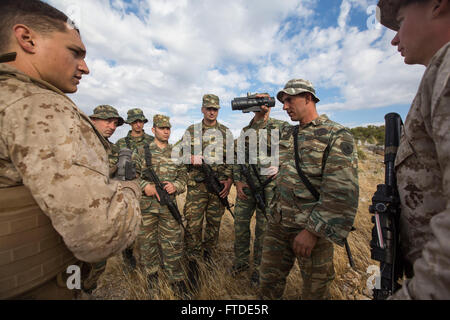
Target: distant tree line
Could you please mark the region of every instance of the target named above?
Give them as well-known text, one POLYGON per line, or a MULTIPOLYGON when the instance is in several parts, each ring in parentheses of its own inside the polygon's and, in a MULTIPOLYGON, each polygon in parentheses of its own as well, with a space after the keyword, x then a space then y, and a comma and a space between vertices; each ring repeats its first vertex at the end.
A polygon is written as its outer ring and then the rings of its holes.
POLYGON ((350 129, 351 132, 356 140, 360 140, 362 142, 366 142, 371 144, 380 145, 384 145, 385 137, 385 126, 376 126, 370 125, 366 127, 357 127, 350 129))

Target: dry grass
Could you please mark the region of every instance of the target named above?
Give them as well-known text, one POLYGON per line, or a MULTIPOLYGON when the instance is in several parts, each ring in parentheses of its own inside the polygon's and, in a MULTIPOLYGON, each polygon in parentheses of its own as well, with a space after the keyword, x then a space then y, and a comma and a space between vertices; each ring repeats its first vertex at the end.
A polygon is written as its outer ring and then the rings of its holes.
MULTIPOLYGON (((359 162, 359 173, 360 195, 358 213, 354 224, 356 231, 352 232, 348 239, 356 267, 356 271, 350 268, 345 249, 335 245, 334 261, 336 273, 336 278, 331 287, 332 300, 362 300, 370 298, 370 293, 366 288, 366 282, 369 276, 366 272, 368 266, 376 263, 370 259, 369 243, 371 236, 371 216, 368 211, 368 207, 377 185, 383 182, 384 177, 383 160, 382 156, 366 151, 367 159, 359 162)), ((239 300, 258 299, 258 293, 250 284, 250 270, 241 274, 234 278, 227 274, 226 270, 231 266, 234 254, 233 250, 234 230, 232 216, 227 211, 222 220, 219 239, 219 255, 214 257, 214 262, 212 266, 200 265, 202 287, 194 299, 203 300, 222 300, 235 299, 239 300)), ((167 279, 160 277, 159 282, 159 290, 150 291, 147 287, 145 275, 138 271, 129 273, 124 266, 121 257, 113 257, 108 260, 107 269, 100 279, 98 288, 94 291, 91 298, 98 299, 168 300, 176 299, 168 284, 167 279)), ((289 300, 301 299, 301 277, 297 262, 289 275, 283 298, 289 300)), ((236 189, 232 188, 229 199, 230 203, 234 203, 236 189)), ((184 204, 184 195, 178 198, 179 207, 182 208, 184 204)), ((251 226, 253 231, 255 222, 253 218, 251 226)))

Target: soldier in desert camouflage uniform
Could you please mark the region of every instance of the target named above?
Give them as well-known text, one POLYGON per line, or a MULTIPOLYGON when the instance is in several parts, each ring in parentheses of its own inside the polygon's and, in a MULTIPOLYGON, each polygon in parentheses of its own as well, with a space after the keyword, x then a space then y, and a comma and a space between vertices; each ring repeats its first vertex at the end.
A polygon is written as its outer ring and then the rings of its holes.
POLYGON ((141 191, 136 181, 118 181, 109 179, 108 144, 89 119, 64 93, 75 93, 81 76, 90 73, 84 60, 86 51, 78 30, 73 28, 66 15, 45 3, 35 0, 2 0, 0 4, 0 52, 15 52, 0 65, 0 198, 1 231, 0 240, 2 255, 0 266, 0 299, 15 297, 30 299, 55 299, 72 298, 74 293, 57 285, 56 275, 60 272, 65 272, 68 265, 75 263, 77 259, 92 263, 100 261, 120 252, 134 240, 139 230, 141 218, 139 207, 141 191), (20 256, 13 253, 22 247, 20 256), (8 227, 16 225, 20 220, 20 228, 8 227))
POLYGON ((143 226, 138 238, 141 265, 145 268, 149 281, 150 287, 154 287, 158 277, 159 261, 162 260, 163 267, 176 294, 180 297, 186 294, 185 275, 182 268, 183 238, 182 228, 172 215, 166 205, 160 205, 154 182, 143 179, 142 174, 147 167, 147 161, 151 162, 153 168, 161 183, 165 185, 164 189, 172 196, 176 204, 175 196, 185 192, 187 180, 187 167, 181 163, 177 165, 172 159, 172 147, 168 142, 171 130, 171 125, 167 116, 159 115, 154 115, 152 132, 156 136, 154 141, 146 146, 138 148, 139 157, 137 163, 137 171, 141 173, 141 187, 145 195, 140 202, 143 219, 143 226), (147 146, 150 154, 146 155, 147 146), (161 246, 161 252, 159 252, 159 242, 161 246))
POLYGON ((300 122, 298 135, 294 135, 294 126, 287 126, 282 129, 280 141, 280 169, 276 181, 275 195, 271 205, 273 217, 269 223, 264 240, 260 279, 262 297, 268 299, 281 299, 284 290, 287 277, 297 257, 303 280, 302 299, 329 299, 329 286, 334 278, 333 253, 333 242, 342 246, 352 227, 358 204, 357 156, 353 138, 348 129, 328 119, 326 115, 317 115, 316 104, 319 100, 311 83, 301 79, 289 80, 283 90, 278 93, 277 97, 284 105, 283 109, 289 114, 291 120, 300 122), (296 169, 294 139, 298 140, 299 166, 312 185, 320 194, 317 201, 300 177, 296 169))
POLYGON ((402 286, 390 299, 450 299, 450 129, 450 0, 403 1, 395 0, 383 0, 378 3, 381 15, 381 24, 397 32, 391 43, 399 49, 407 64, 423 64, 426 68, 420 86, 405 121, 395 162, 396 176, 401 205, 400 224, 400 240, 407 279, 403 281, 402 286))
MULTIPOLYGON (((111 148, 108 153, 110 172, 111 176, 117 169, 116 165, 118 160, 119 150, 114 144, 108 140, 114 133, 117 127, 123 125, 124 119, 119 115, 117 110, 113 107, 108 105, 100 105, 94 109, 93 114, 89 116, 96 128, 100 133, 108 142, 111 148)), ((97 263, 92 264, 88 264, 89 274, 82 282, 82 290, 90 294, 97 286, 98 280, 105 270, 107 261, 106 259, 97 263)))
POLYGON ((127 148, 131 150, 139 148, 149 144, 154 141, 154 137, 149 135, 145 133, 144 126, 148 121, 144 115, 142 110, 138 108, 133 108, 135 109, 130 109, 127 113, 127 120, 124 122, 131 126, 132 130, 129 131, 126 137, 119 139, 116 143, 116 145, 120 151, 120 149, 127 148))
POLYGON ((224 213, 225 208, 216 195, 208 191, 204 179, 204 175, 201 169, 197 164, 201 164, 202 153, 207 163, 210 159, 214 158, 215 163, 211 163, 211 167, 218 177, 221 182, 225 186, 221 193, 221 197, 227 197, 232 183, 232 166, 226 163, 226 133, 228 128, 217 121, 217 117, 220 108, 219 99, 215 94, 205 94, 203 98, 202 111, 204 118, 202 122, 191 126, 187 129, 185 134, 189 134, 190 140, 183 139, 183 143, 190 144, 190 149, 192 153, 191 161, 192 165, 188 165, 189 171, 188 187, 184 211, 184 215, 187 221, 186 228, 191 236, 185 235, 185 245, 188 257, 193 258, 201 256, 203 250, 203 254, 204 258, 209 259, 213 251, 217 245, 221 219, 224 213), (218 147, 209 154, 205 154, 205 149, 216 145, 218 147), (205 234, 203 241, 202 240, 203 219, 206 219, 205 234), (223 138, 222 144, 219 146, 220 141, 216 141, 216 135, 223 138), (223 150, 223 154, 218 154, 214 153, 219 149, 223 150))
MULTIPOLYGON (((235 209, 234 211, 235 217, 234 223, 235 233, 234 251, 235 257, 231 271, 233 275, 243 271, 249 268, 250 240, 250 222, 254 212, 256 220, 255 229, 255 236, 253 248, 253 272, 251 276, 251 282, 255 285, 259 285, 259 268, 261 260, 263 237, 266 226, 266 217, 270 214, 267 205, 272 200, 275 184, 273 180, 264 187, 266 209, 265 213, 258 208, 255 199, 250 190, 247 182, 241 171, 239 164, 235 164, 233 170, 233 175, 237 193, 235 209)), ((267 134, 266 142, 267 144, 267 154, 271 156, 271 148, 272 134, 279 136, 280 128, 289 124, 286 122, 269 117, 271 109, 266 106, 262 106, 260 112, 255 112, 255 116, 248 125, 242 129, 241 137, 253 129, 256 134, 256 144, 252 145, 245 143, 245 151, 246 155, 252 154, 248 149, 255 149, 255 155, 260 149, 259 140, 261 131, 267 134)), ((247 167, 253 181, 258 189, 270 177, 266 175, 261 175, 261 161, 254 165, 245 164, 247 167)), ((256 97, 269 97, 269 94, 255 94, 256 97)))

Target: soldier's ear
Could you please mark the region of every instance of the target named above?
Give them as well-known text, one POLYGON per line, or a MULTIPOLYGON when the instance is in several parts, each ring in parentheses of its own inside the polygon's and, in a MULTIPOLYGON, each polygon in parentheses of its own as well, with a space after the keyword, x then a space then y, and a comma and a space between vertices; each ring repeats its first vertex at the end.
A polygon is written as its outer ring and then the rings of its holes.
POLYGON ((30 28, 25 25, 21 24, 18 24, 13 27, 14 35, 18 45, 26 52, 32 54, 36 53, 36 33, 31 30, 30 28))
POLYGON ((450 0, 433 0, 432 3, 432 14, 433 18, 435 18, 444 14, 448 14, 450 10, 450 4, 449 2, 450 0))
POLYGON ((156 131, 154 126, 153 128, 152 126, 152 131, 153 135, 155 135, 155 131, 156 131))

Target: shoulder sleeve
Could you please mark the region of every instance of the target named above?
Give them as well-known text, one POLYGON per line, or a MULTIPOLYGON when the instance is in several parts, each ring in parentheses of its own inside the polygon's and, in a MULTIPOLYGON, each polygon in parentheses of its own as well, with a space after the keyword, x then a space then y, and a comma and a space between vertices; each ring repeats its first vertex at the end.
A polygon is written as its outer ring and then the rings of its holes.
POLYGON ((0 129, 5 140, 11 160, 18 169, 24 183, 29 189, 40 207, 48 216, 68 247, 78 259, 90 262, 99 261, 118 253, 131 244, 139 231, 140 215, 137 187, 109 180, 108 157, 104 148, 88 120, 85 119, 67 99, 55 93, 29 95, 5 110, 4 123, 0 129))
POLYGON ((358 173, 357 153, 353 138, 350 132, 346 129, 341 128, 331 138, 328 148, 329 152, 324 165, 322 180, 319 192, 321 198, 312 211, 307 223, 307 228, 311 231, 336 243, 342 246, 344 240, 350 231, 357 211, 359 194, 358 173))

